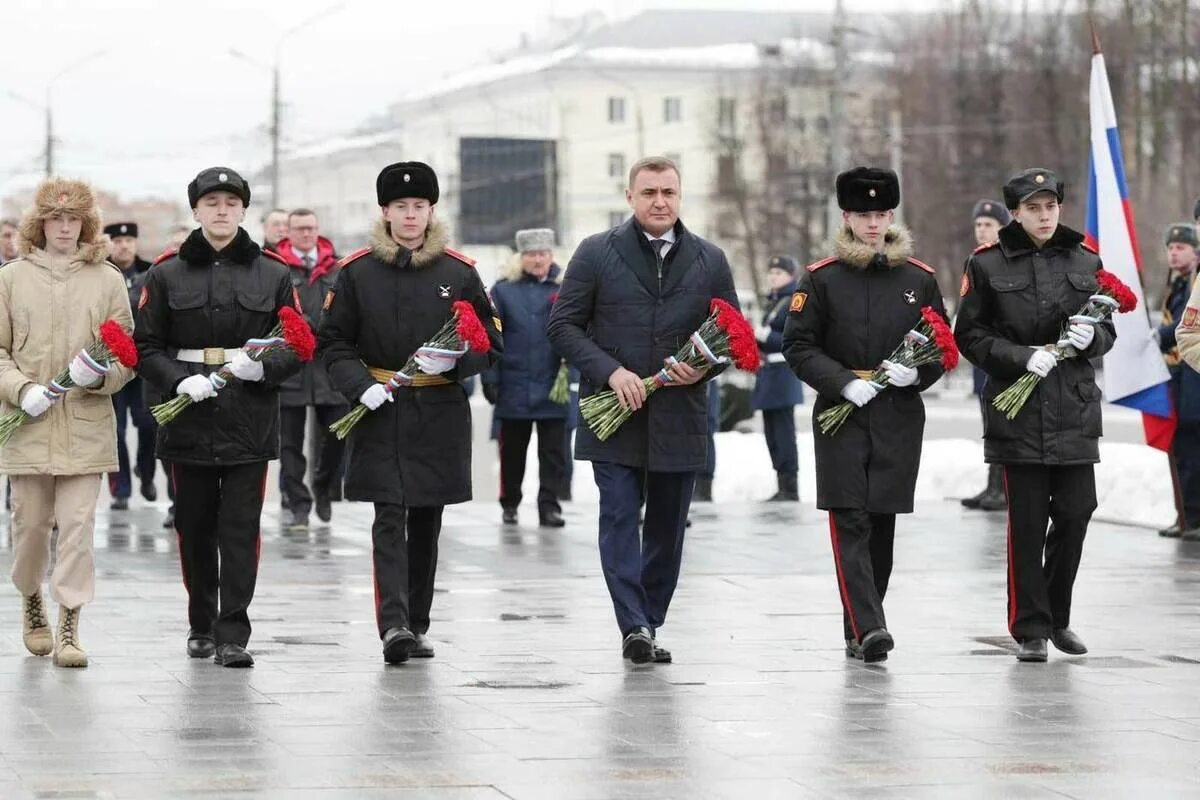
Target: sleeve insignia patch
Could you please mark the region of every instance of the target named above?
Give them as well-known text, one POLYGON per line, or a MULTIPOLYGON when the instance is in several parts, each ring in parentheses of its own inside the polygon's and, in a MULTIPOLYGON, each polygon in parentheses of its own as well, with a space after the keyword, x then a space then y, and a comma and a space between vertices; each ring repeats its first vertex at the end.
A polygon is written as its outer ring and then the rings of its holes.
POLYGON ((790 312, 801 312, 805 305, 808 294, 805 292, 796 292, 793 296, 790 307, 790 312))

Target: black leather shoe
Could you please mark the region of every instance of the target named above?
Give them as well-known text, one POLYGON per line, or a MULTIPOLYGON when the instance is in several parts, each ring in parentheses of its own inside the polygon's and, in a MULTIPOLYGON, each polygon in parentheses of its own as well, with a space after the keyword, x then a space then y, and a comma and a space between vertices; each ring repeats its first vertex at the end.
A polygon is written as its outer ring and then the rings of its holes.
POLYGON ((845 641, 845 653, 846 657, 861 660, 863 659, 863 655, 861 647, 858 642, 851 638, 847 638, 845 641))
POLYGON ((518 516, 517 511, 514 507, 513 509, 505 508, 503 511, 502 522, 506 525, 514 525, 518 524, 518 516))
POLYGON ((890 633, 884 628, 877 628, 867 633, 861 640, 861 650, 864 663, 873 663, 886 660, 888 652, 894 648, 894 640, 890 633))
POLYGON ((553 509, 549 509, 539 514, 539 526, 550 528, 561 528, 565 526, 565 521, 559 511, 553 509))
POLYGON ((658 645, 656 640, 653 646, 653 652, 652 661, 657 664, 672 663, 672 655, 670 651, 658 645))
POLYGON ((1182 528, 1178 523, 1168 528, 1158 530, 1158 536, 1166 538, 1180 538, 1183 532, 1182 528))
POLYGON ((409 660, 411 650, 416 640, 413 634, 406 628, 390 628, 385 633, 383 639, 383 654, 385 662, 389 664, 400 664, 409 660))
POLYGON ((986 489, 976 495, 961 499, 961 505, 968 509, 975 510, 979 509, 981 500, 987 493, 986 489))
POLYGON ((622 647, 623 657, 630 660, 635 664, 644 664, 652 661, 654 654, 654 642, 649 630, 643 626, 635 629, 625 636, 622 647))
POLYGON ((156 487, 152 481, 142 481, 140 485, 140 493, 143 498, 149 502, 155 502, 158 496, 156 487))
POLYGON ((1051 637, 1051 641, 1057 649, 1061 652, 1072 655, 1082 655, 1087 653, 1088 649, 1079 637, 1069 628, 1060 628, 1052 630, 1051 637))
POLYGON ((315 498, 315 512, 318 519, 324 523, 330 523, 332 515, 331 501, 327 495, 319 494, 315 498))
POLYGON ((1021 641, 1017 656, 1017 661, 1035 663, 1046 662, 1048 658, 1047 645, 1046 639, 1040 638, 1028 638, 1021 641))
POLYGON ((309 519, 307 513, 302 514, 293 512, 290 520, 287 520, 284 526, 285 530, 295 532, 307 531, 309 527, 309 519))
POLYGON ((217 665, 229 668, 249 668, 254 666, 254 661, 251 655, 240 645, 232 643, 217 645, 214 661, 217 665))
POLYGON ((433 642, 424 634, 416 634, 414 642, 409 651, 409 655, 414 658, 430 658, 434 657, 435 653, 433 642))
POLYGON ((166 529, 173 529, 175 526, 175 514, 174 507, 171 507, 168 511, 166 516, 164 519, 162 528, 166 529))
POLYGON ((110 510, 119 510, 123 511, 129 509, 129 503, 128 498, 114 498, 110 506, 110 510))
POLYGON ((200 633, 190 629, 187 640, 187 652, 189 657, 198 659, 203 658, 212 658, 215 654, 216 647, 214 637, 210 634, 200 633))

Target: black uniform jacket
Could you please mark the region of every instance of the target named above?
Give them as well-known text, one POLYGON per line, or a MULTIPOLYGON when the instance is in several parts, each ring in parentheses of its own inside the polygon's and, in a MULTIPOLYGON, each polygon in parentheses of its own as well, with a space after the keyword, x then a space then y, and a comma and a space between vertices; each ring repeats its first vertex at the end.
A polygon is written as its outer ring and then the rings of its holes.
POLYGON ((920 367, 918 382, 911 387, 887 387, 863 408, 855 409, 837 433, 821 434, 817 419, 822 412, 844 401, 841 391, 862 372, 873 370, 901 344, 906 333, 920 324, 922 307, 931 306, 945 318, 944 306, 933 269, 912 257, 911 238, 906 230, 895 225, 886 233, 884 250, 879 253, 855 238, 845 227, 834 238, 835 255, 807 267, 799 281, 784 330, 783 353, 797 376, 819 393, 813 410, 818 508, 826 509, 861 509, 876 513, 911 513, 921 453, 925 415, 921 393, 943 375, 940 363, 920 367))
MULTIPOLYGON (((199 229, 195 229, 176 252, 165 252, 148 272, 139 298, 134 338, 141 356, 137 372, 148 381, 148 394, 160 402, 176 397, 176 386, 189 375, 214 372, 220 367, 179 361, 175 356, 179 349, 241 348, 248 339, 265 337, 277 323, 280 308, 296 304, 287 268, 275 255, 265 255, 242 228, 230 245, 216 253, 199 229)), ((259 462, 277 458, 279 445, 278 384, 301 368, 299 358, 288 349, 263 358, 265 381, 245 383, 232 378, 216 397, 189 406, 179 417, 157 430, 157 453, 163 460, 196 465, 229 465, 259 462)))
POLYGON ((1088 465, 1099 461, 1099 438, 1102 434, 1101 395, 1090 360, 1110 351, 1117 335, 1111 319, 1097 325, 1093 342, 1082 356, 1063 360, 1040 383, 1013 421, 992 406, 993 398, 1024 374, 1033 349, 1059 341, 1068 317, 1077 313, 1097 289, 1096 272, 1102 268, 1100 257, 1084 245, 1082 234, 1061 225, 1040 249, 1036 245, 1016 220, 1000 230, 999 243, 978 249, 967 261, 955 331, 962 355, 988 373, 983 391, 985 459, 990 464, 1088 465))
POLYGON ((449 319, 453 301, 471 302, 492 343, 489 353, 468 352, 443 376, 449 383, 399 388, 392 401, 363 417, 349 437, 346 495, 348 499, 418 506, 438 506, 471 500, 471 414, 461 381, 496 363, 502 351, 502 338, 485 289, 472 260, 446 247, 447 233, 439 222, 431 226, 422 249, 413 252, 395 243, 381 221, 371 235, 370 246, 344 257, 334 290, 327 296, 319 336, 321 354, 335 388, 354 406, 364 391, 379 381, 367 368, 392 373, 402 368, 411 355, 449 319))
MULTIPOLYGON (((645 379, 661 369, 665 358, 677 352, 709 315, 710 300, 720 297, 738 308, 730 267, 722 250, 676 223, 676 242, 665 256, 662 275, 658 275, 656 258, 641 227, 632 218, 618 227, 583 240, 571 260, 547 327, 553 348, 581 373, 580 398, 608 389, 607 379, 621 365, 645 379)), ((710 370, 704 380, 693 386, 661 388, 606 441, 600 442, 585 424, 578 428, 575 456, 581 460, 616 463, 660 472, 696 472, 705 466, 707 447, 706 381, 718 374, 724 366, 710 370)))

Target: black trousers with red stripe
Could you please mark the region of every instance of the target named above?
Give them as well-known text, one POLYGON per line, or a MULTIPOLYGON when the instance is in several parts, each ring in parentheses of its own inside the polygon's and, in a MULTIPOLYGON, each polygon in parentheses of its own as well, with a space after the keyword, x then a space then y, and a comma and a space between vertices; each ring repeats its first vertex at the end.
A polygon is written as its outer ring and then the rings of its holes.
POLYGON ((443 506, 415 507, 386 503, 375 503, 375 517, 372 529, 373 559, 377 625, 381 639, 390 628, 407 628, 414 633, 423 634, 429 630, 438 555, 438 543, 442 522, 443 506))
POLYGON ((260 520, 266 486, 267 462, 229 466, 172 464, 176 508, 175 525, 178 536, 183 579, 189 595, 189 625, 195 632, 213 634, 217 645, 229 643, 246 646, 252 631, 247 610, 254 596, 261 545, 260 520))
POLYGON ((1049 638, 1052 629, 1069 627, 1073 586, 1078 571, 1088 524, 1097 504, 1094 469, 1092 465, 1071 466, 1005 465, 1005 480, 1009 506, 1008 539, 1008 620, 1010 633, 1018 641, 1028 638, 1049 638))
POLYGON ((883 603, 893 566, 893 551, 896 514, 871 513, 858 509, 834 509, 829 512, 831 540, 843 609, 844 633, 847 640, 860 641, 865 634, 874 629, 886 627, 883 603))

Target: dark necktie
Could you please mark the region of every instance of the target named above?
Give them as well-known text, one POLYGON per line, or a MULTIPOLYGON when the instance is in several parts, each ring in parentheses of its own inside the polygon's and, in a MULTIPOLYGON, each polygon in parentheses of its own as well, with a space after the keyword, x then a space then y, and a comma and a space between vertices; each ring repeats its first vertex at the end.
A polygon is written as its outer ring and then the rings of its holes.
POLYGON ((314 260, 311 254, 305 254, 302 258, 304 265, 306 269, 311 269, 314 265, 314 260))
POLYGON ((663 250, 670 244, 667 240, 659 238, 650 240, 650 244, 655 252, 658 267, 660 272, 664 262, 663 250))

